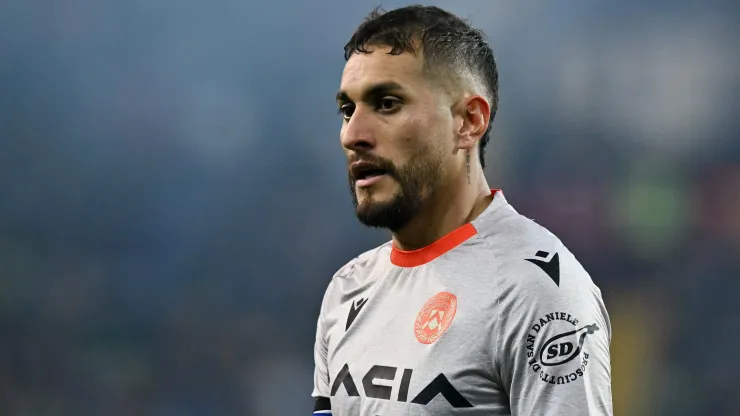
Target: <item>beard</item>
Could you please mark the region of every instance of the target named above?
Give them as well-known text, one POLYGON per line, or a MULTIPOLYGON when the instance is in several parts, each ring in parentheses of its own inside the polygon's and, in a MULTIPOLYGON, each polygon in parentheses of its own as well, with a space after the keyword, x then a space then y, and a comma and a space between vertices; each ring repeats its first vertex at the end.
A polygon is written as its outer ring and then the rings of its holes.
MULTIPOLYGON (((385 159, 375 158, 369 159, 374 163, 382 167, 388 177, 398 183, 398 189, 390 199, 385 201, 373 201, 369 196, 366 202, 360 204, 358 199, 356 181, 350 176, 349 185, 356 216, 363 225, 374 228, 383 228, 395 232, 402 228, 420 212, 425 202, 433 197, 442 175, 442 167, 441 160, 433 157, 429 152, 415 154, 403 167, 398 168, 391 162, 385 159)), ((358 192, 372 192, 363 189, 358 192)))

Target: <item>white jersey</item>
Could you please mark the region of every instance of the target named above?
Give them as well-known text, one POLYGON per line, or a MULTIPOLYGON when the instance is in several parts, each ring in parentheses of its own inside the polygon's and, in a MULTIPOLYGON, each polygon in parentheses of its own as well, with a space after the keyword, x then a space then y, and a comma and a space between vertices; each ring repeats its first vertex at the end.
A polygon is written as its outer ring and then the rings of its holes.
POLYGON ((341 268, 329 283, 320 310, 315 345, 314 414, 341 416, 444 415, 612 415, 610 353, 611 325, 598 286, 558 238, 539 225, 516 212, 500 191, 494 191, 494 200, 479 217, 427 247, 407 252, 397 250, 390 242, 362 254, 341 268))

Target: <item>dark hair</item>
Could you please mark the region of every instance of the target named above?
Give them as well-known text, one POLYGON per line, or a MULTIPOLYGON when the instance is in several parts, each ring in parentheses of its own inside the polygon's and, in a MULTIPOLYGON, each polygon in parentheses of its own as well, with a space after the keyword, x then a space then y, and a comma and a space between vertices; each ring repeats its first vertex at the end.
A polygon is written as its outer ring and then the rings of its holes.
POLYGON ((365 46, 377 46, 382 45, 391 47, 390 55, 398 55, 405 52, 417 53, 416 41, 423 53, 425 71, 436 73, 448 77, 461 76, 461 68, 465 72, 481 78, 492 107, 488 128, 480 140, 479 149, 479 159, 482 167, 485 167, 484 150, 490 138, 491 127, 498 105, 498 73, 493 53, 482 31, 472 28, 468 22, 442 9, 432 6, 413 5, 386 12, 380 8, 373 10, 355 32, 344 48, 345 61, 349 59, 353 53, 369 53, 365 46))

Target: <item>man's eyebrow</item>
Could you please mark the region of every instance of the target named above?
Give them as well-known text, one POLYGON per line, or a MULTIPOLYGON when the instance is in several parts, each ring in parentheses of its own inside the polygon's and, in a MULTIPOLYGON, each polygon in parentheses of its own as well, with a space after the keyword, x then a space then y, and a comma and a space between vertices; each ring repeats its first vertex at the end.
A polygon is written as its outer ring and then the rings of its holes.
MULTIPOLYGON (((398 82, 389 81, 376 84, 365 90, 361 100, 368 101, 381 97, 384 95, 404 89, 398 82)), ((336 101, 339 103, 352 102, 348 94, 344 91, 340 90, 336 95, 336 101)))

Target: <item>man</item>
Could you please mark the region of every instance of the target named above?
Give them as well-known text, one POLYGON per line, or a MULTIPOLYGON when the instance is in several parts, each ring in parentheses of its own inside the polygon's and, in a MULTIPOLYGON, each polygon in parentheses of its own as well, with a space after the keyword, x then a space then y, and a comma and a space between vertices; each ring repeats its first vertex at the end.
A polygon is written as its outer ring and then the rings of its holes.
POLYGON ((358 219, 366 226, 388 228, 393 240, 357 257, 340 269, 330 281, 321 306, 315 345, 314 414, 350 416, 363 415, 611 415, 610 364, 610 323, 600 292, 582 266, 553 234, 516 212, 499 190, 491 191, 484 175, 484 151, 497 105, 498 76, 493 54, 482 34, 453 15, 435 7, 410 6, 385 13, 376 11, 359 27, 345 47, 346 62, 337 99, 343 121, 340 137, 349 162, 350 188, 358 219))

